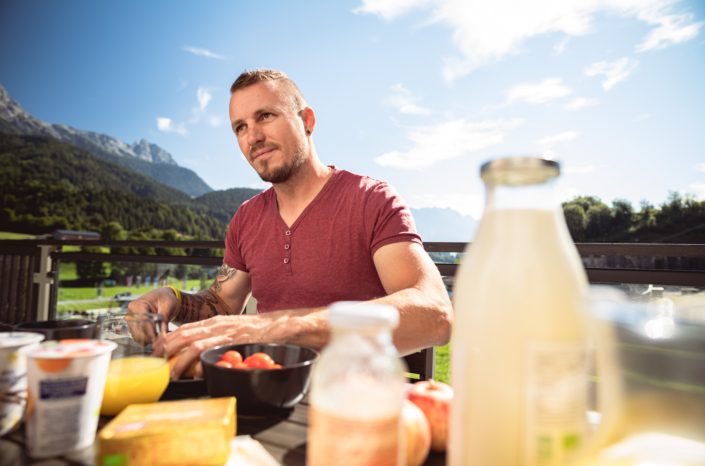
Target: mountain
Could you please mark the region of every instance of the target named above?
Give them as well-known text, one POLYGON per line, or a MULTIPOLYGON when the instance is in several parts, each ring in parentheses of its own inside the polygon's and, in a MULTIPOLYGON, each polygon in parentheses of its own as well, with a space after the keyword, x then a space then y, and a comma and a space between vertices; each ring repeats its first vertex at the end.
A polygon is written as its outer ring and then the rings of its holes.
POLYGON ((178 166, 169 153, 158 146, 143 139, 130 145, 108 135, 84 130, 79 130, 60 124, 50 124, 32 116, 10 97, 4 87, 0 84, 0 132, 48 136, 71 144, 87 151, 98 157, 131 169, 192 196, 199 196, 213 190, 192 170, 178 166))
POLYGON ((412 207, 411 211, 418 231, 424 242, 470 242, 474 237, 479 222, 469 215, 464 216, 456 211, 449 208, 431 208, 413 209, 412 207))
POLYGON ((209 213, 213 215, 224 223, 228 224, 241 204, 247 200, 263 192, 257 189, 243 188, 233 188, 222 191, 214 191, 195 198, 193 201, 206 207, 209 213))
POLYGON ((13 134, 0 134, 0 206, 0 230, 36 233, 46 233, 58 229, 72 229, 98 231, 110 222, 117 222, 127 230, 172 230, 189 235, 219 239, 224 237, 228 225, 209 213, 207 207, 196 203, 186 194, 126 168, 98 158, 87 151, 50 137, 13 134))
POLYGON ((4 167, 0 174, 0 183, 7 184, 13 180, 24 179, 37 185, 48 184, 59 184, 72 189, 106 189, 131 193, 143 198, 150 198, 169 203, 188 203, 192 200, 187 194, 158 182, 149 177, 132 171, 126 168, 98 158, 86 151, 64 142, 45 136, 0 134, 0 165, 4 167))

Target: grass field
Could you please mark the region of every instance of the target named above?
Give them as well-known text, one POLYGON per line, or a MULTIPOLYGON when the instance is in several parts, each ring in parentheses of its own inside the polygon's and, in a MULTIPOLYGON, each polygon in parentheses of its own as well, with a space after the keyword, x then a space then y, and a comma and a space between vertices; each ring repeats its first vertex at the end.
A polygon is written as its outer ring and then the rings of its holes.
POLYGON ((450 384, 449 370, 450 352, 450 342, 448 345, 436 348, 436 360, 435 358, 436 366, 435 370, 436 372, 435 380, 449 384, 450 384))
POLYGON ((3 232, 0 231, 0 239, 23 239, 28 238, 33 239, 37 236, 36 235, 26 234, 21 233, 3 232))

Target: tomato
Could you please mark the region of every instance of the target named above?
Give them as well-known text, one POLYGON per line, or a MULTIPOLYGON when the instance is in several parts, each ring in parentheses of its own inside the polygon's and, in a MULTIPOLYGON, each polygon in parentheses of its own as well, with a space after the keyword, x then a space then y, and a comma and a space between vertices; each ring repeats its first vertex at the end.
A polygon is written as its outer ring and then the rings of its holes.
POLYGON ((274 364, 270 367, 273 369, 280 369, 281 367, 281 365, 279 364, 274 364))
POLYGON ((233 367, 232 364, 226 361, 221 360, 215 364, 222 367, 231 368, 233 367))
POLYGON ((234 366, 237 364, 242 363, 243 359, 240 353, 236 351, 233 350, 225 352, 221 358, 221 361, 225 361, 228 362, 234 366))
POLYGON ((248 365, 242 362, 239 363, 234 365, 231 367, 238 369, 248 369, 249 367, 248 365))
POLYGON ((256 353, 244 359, 244 363, 250 368, 255 368, 268 369, 275 364, 270 356, 264 353, 256 353))

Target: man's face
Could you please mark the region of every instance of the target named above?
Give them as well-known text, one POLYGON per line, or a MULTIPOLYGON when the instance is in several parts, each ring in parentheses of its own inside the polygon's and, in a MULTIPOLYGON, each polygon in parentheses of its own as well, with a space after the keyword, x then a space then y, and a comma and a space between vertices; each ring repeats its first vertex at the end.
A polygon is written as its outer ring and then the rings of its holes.
POLYGON ((241 150, 248 161, 257 172, 263 181, 274 183, 283 183, 292 177, 305 162, 307 145, 303 121, 291 107, 288 101, 273 82, 261 82, 237 91, 230 98, 230 120, 241 150))

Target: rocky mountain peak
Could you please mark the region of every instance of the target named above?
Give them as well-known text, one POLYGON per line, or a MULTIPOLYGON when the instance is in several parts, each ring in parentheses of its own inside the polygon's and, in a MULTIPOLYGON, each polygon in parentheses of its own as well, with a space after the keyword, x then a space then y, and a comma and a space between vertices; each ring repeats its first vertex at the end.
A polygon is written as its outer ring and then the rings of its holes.
POLYGON ((154 163, 162 163, 172 165, 177 165, 170 154, 162 148, 143 139, 139 142, 129 145, 110 135, 83 130, 78 130, 71 127, 59 124, 50 124, 32 116, 27 112, 15 101, 11 99, 5 88, 0 83, 0 118, 20 133, 25 134, 49 136, 72 144, 94 153, 96 148, 120 156, 136 158, 154 163))

